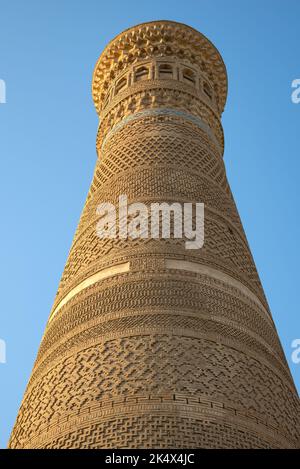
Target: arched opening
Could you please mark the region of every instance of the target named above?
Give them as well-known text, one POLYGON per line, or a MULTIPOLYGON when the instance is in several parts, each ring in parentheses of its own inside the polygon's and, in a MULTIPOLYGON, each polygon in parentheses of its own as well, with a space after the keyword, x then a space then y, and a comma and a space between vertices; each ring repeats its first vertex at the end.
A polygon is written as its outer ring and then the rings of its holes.
POLYGON ((120 91, 126 87, 127 83, 127 79, 128 78, 125 77, 121 78, 118 82, 116 86, 116 89, 115 94, 119 93, 120 91))
POLYGON ((171 65, 167 64, 160 64, 159 67, 158 72, 159 70, 159 78, 162 79, 172 79, 173 77, 173 68, 171 65))
POLYGON ((144 66, 142 66, 137 69, 136 68, 135 75, 135 81, 140 81, 149 79, 149 71, 148 67, 144 66))
POLYGON ((213 95, 211 86, 206 82, 204 82, 203 86, 203 90, 205 94, 209 97, 210 100, 212 100, 213 95))
POLYGON ((192 85, 195 85, 196 80, 195 79, 195 73, 190 69, 185 68, 182 73, 183 79, 186 82, 192 85))

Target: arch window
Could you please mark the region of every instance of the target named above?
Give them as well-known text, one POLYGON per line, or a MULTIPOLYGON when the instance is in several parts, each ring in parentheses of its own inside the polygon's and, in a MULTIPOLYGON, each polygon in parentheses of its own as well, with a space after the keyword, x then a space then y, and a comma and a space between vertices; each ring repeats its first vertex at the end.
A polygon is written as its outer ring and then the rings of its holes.
POLYGON ((186 69, 188 68, 184 69, 183 68, 182 76, 184 81, 192 85, 195 85, 196 82, 195 77, 195 73, 190 69, 186 69))
POLYGON ((159 67, 158 72, 159 70, 159 78, 162 79, 172 79, 173 77, 173 69, 171 65, 167 64, 160 64, 159 67))
POLYGON ((126 87, 127 83, 127 79, 128 78, 125 77, 121 78, 118 82, 116 86, 116 90, 115 94, 119 93, 120 91, 126 87))
POLYGON ((206 95, 212 100, 213 95, 211 86, 206 82, 204 82, 203 86, 203 90, 206 95))
POLYGON ((140 81, 149 79, 149 68, 145 66, 140 66, 142 67, 137 68, 135 72, 135 81, 140 81))

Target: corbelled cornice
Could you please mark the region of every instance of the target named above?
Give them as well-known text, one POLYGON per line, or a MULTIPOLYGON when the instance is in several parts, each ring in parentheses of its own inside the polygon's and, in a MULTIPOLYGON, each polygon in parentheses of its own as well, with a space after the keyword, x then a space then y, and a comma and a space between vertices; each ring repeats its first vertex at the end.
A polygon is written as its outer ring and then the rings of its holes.
POLYGON ((93 98, 98 114, 101 112, 106 94, 112 82, 128 68, 134 64, 147 59, 161 58, 166 57, 179 60, 183 63, 191 64, 202 74, 208 77, 216 95, 219 113, 223 113, 227 94, 227 75, 224 63, 220 54, 213 44, 203 35, 189 26, 171 21, 153 21, 135 26, 126 30, 114 38, 104 50, 97 62, 93 75, 92 88, 93 98))

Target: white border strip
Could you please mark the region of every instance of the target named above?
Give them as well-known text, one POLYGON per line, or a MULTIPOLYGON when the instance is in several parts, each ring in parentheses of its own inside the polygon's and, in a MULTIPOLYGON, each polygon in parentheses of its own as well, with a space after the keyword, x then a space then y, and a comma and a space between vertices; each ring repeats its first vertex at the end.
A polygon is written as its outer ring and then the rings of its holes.
POLYGON ((81 291, 86 288, 94 284, 99 281, 117 274, 127 273, 130 269, 130 262, 120 264, 116 265, 103 269, 89 277, 84 280, 75 287, 70 291, 68 293, 59 303, 50 315, 48 323, 50 323, 59 310, 72 298, 81 291))
POLYGON ((182 260, 170 259, 165 259, 165 268, 172 269, 181 270, 203 274, 228 284, 233 287, 239 290, 246 296, 257 304, 261 308, 262 308, 270 319, 270 315, 264 306, 256 295, 246 286, 239 281, 227 274, 205 265, 194 262, 182 260))

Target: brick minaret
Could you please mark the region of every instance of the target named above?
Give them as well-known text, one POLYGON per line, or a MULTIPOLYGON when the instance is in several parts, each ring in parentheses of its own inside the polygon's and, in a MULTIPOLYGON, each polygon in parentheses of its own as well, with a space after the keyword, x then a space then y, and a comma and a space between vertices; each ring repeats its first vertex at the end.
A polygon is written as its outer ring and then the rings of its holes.
POLYGON ((209 40, 189 26, 167 21, 157 21, 136 26, 125 31, 110 42, 97 62, 93 77, 93 96, 100 121, 97 142, 98 157, 92 182, 40 348, 10 441, 11 448, 215 448, 258 448, 297 447, 299 422, 299 400, 263 291, 227 180, 223 160, 223 132, 220 120, 227 94, 227 75, 221 56, 209 40), (118 203, 119 194, 126 194, 129 202, 205 202, 205 240, 203 249, 187 250, 182 239, 101 239, 96 235, 97 207, 100 202, 118 203))

